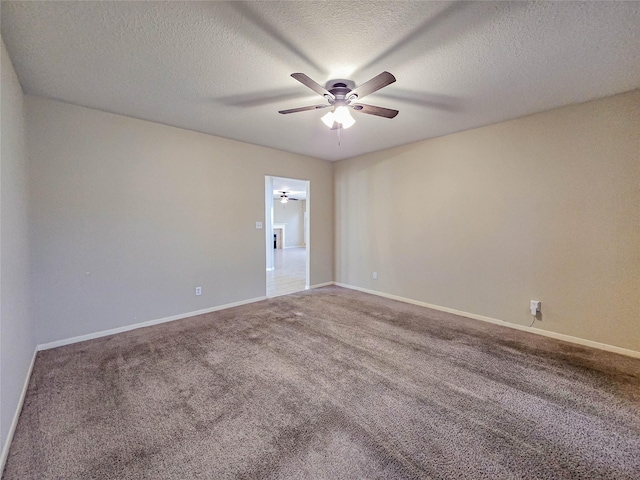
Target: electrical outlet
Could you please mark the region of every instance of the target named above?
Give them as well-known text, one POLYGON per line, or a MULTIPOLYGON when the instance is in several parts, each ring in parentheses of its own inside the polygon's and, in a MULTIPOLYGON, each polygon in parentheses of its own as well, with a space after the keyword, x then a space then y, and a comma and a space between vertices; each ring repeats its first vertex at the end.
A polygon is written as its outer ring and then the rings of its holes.
POLYGON ((202 288, 203 287, 199 286, 195 288, 195 295, 198 296, 202 295, 202 288))
POLYGON ((541 311, 541 302, 536 300, 531 300, 530 303, 530 308, 531 314, 535 316, 537 313, 541 311))
POLYGON ((372 278, 375 280, 379 279, 378 278, 378 276, 377 272, 373 272, 372 278))

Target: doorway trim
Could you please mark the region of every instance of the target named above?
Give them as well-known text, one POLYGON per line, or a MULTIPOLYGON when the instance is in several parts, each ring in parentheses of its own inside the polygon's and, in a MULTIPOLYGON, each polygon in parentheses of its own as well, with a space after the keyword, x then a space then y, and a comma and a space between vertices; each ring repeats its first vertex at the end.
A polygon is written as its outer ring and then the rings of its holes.
MULTIPOLYGON (((306 255, 305 282, 305 290, 310 289, 310 277, 311 273, 310 260, 311 245, 310 236, 311 214, 310 216, 311 195, 310 180, 299 179, 277 175, 265 175, 265 241, 266 263, 266 273, 274 269, 273 233, 274 227, 274 178, 289 180, 293 180, 297 182, 304 182, 306 195, 305 204, 305 208, 303 214, 303 220, 304 224, 303 228, 304 242, 306 255)), ((265 274, 265 295, 267 294, 268 282, 265 274)))

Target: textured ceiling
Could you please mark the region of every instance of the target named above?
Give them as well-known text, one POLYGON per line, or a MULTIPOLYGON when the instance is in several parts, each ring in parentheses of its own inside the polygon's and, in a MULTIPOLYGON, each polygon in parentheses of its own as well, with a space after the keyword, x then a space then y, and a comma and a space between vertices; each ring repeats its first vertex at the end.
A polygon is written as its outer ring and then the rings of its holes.
POLYGON ((2 34, 25 92, 107 111, 330 160, 341 159, 629 90, 640 87, 640 2, 627 2, 361 2, 1 2, 2 34), (394 120, 354 113, 357 123, 342 133, 340 147, 336 135, 319 120, 326 110, 279 115, 277 110, 321 103, 323 99, 290 77, 292 72, 303 72, 321 84, 332 78, 349 78, 360 84, 386 69, 396 76, 397 82, 367 97, 363 102, 401 110, 394 120))

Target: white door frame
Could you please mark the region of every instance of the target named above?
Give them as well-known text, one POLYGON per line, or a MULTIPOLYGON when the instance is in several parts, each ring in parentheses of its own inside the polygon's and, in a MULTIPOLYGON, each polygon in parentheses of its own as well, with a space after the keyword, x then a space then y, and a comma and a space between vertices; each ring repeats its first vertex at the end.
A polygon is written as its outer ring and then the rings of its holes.
POLYGON ((306 253, 306 271, 305 288, 306 290, 310 289, 310 220, 310 181, 306 181, 306 193, 305 210, 303 214, 304 230, 304 238, 306 253))
POLYGON ((265 235, 266 257, 266 270, 269 271, 274 270, 273 234, 273 177, 266 174, 265 179, 265 235))
POLYGON ((274 203, 273 192, 273 177, 290 179, 305 182, 306 188, 306 196, 304 216, 304 237, 306 253, 306 268, 305 289, 310 289, 310 244, 310 227, 311 221, 310 210, 311 196, 309 180, 296 179, 275 175, 265 175, 265 237, 266 259, 266 271, 270 271, 274 269, 273 232, 274 218, 273 207, 274 203))

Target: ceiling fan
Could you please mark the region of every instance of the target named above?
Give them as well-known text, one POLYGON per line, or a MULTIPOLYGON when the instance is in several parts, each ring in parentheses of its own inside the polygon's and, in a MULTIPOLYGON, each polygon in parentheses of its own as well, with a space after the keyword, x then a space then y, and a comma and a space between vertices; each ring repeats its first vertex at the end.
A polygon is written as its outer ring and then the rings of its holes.
POLYGON ((323 122, 332 129, 348 128, 356 122, 349 112, 349 108, 359 112, 388 118, 393 118, 398 114, 398 110, 364 104, 356 102, 360 99, 396 81, 395 77, 390 73, 385 71, 356 88, 353 81, 340 79, 327 82, 325 88, 303 73, 292 73, 292 77, 322 96, 327 100, 328 104, 315 105, 284 110, 280 110, 279 114, 287 114, 332 107, 331 111, 322 117, 323 122))
POLYGON ((280 200, 281 203, 286 203, 290 200, 293 201, 297 201, 300 199, 288 196, 286 191, 281 191, 280 200))

